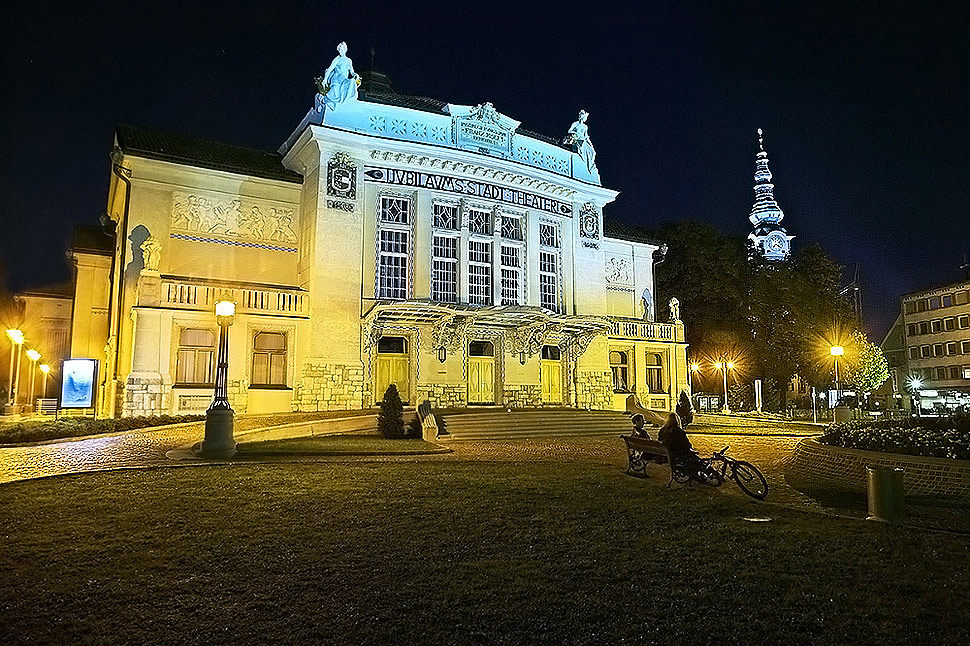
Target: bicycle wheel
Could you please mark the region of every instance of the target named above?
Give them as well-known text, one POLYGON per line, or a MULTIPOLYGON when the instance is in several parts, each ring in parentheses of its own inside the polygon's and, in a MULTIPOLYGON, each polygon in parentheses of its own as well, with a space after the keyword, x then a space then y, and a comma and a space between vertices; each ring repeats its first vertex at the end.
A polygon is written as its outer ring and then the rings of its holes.
POLYGON ((679 484, 685 484, 689 482, 691 478, 690 473, 690 465, 687 460, 680 458, 671 461, 670 465, 671 473, 673 481, 679 484))
POLYGON ((696 481, 702 484, 713 487, 718 487, 723 484, 724 478, 711 463, 707 461, 703 461, 700 465, 697 465, 695 469, 691 471, 691 477, 696 481))
POLYGON ((749 463, 742 461, 736 461, 733 466, 733 479, 746 494, 758 500, 764 500, 768 492, 768 486, 765 478, 758 469, 749 463))

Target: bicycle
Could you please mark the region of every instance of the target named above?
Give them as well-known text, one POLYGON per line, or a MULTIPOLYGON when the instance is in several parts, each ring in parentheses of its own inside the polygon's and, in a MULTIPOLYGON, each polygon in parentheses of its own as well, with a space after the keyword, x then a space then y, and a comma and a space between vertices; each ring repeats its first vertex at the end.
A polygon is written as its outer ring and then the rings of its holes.
POLYGON ((693 481, 709 486, 718 487, 729 479, 734 481, 744 493, 758 500, 764 500, 768 492, 767 481, 758 469, 748 462, 734 459, 726 456, 729 445, 720 451, 716 452, 709 458, 692 457, 680 458, 672 467, 672 479, 681 484, 693 481))

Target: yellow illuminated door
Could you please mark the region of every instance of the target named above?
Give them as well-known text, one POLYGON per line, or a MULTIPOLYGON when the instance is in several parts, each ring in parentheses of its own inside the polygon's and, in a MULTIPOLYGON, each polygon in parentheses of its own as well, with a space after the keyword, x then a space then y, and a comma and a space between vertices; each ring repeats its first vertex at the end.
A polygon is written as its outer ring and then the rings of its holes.
POLYGON ((542 401, 544 403, 562 403, 562 366, 560 361, 554 360, 541 360, 540 365, 540 374, 542 401))
POLYGON ((408 355, 378 354, 376 376, 377 382, 376 401, 381 401, 388 386, 392 383, 396 384, 402 401, 406 403, 410 401, 409 382, 409 362, 408 355))
POLYGON ((473 357, 468 357, 468 403, 494 403, 494 359, 490 357, 473 357))

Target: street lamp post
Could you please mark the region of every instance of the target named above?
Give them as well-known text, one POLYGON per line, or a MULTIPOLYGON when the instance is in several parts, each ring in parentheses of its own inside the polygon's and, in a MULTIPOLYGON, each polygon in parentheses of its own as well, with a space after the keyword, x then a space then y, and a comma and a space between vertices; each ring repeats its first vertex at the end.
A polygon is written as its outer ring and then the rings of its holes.
POLYGON ((726 376, 728 370, 733 370, 735 365, 734 362, 718 361, 714 366, 722 372, 723 384, 724 403, 722 409, 722 413, 726 414, 730 413, 728 402, 727 377, 726 376))
POLYGON ((12 343, 10 366, 10 379, 8 401, 8 414, 17 414, 19 411, 17 404, 19 381, 20 363, 20 355, 25 338, 23 332, 18 329, 7 329, 6 332, 12 343), (16 348, 16 376, 14 366, 14 345, 16 348))
POLYGON ((47 388, 48 378, 50 370, 50 366, 47 364, 41 364, 39 368, 44 375, 43 380, 42 399, 47 399, 47 388))
POLYGON ((28 404, 31 408, 29 409, 33 412, 34 402, 34 390, 36 378, 37 361, 41 358, 41 354, 35 349, 30 349, 25 352, 32 363, 30 374, 30 380, 28 404))
POLYGON ((693 389, 692 382, 693 374, 699 370, 700 364, 694 363, 689 364, 688 377, 688 385, 691 395, 693 395, 693 389))
POLYGON ((230 457, 236 453, 236 444, 233 437, 233 412, 228 399, 227 375, 228 371, 228 329, 232 325, 235 309, 235 303, 231 301, 217 301, 215 305, 216 318, 220 328, 220 332, 213 402, 206 411, 205 436, 201 444, 201 453, 208 457, 230 457))
POLYGON ((834 357, 835 367, 836 404, 837 406, 841 398, 841 395, 839 379, 839 357, 844 355, 844 348, 841 346, 832 346, 830 349, 830 354, 834 357))

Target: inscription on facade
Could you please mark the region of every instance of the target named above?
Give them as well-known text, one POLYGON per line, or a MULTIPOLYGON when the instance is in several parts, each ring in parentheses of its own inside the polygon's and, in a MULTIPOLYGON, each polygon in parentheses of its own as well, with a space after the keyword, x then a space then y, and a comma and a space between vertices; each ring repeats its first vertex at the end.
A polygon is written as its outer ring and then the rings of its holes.
POLYGON ((481 181, 425 172, 366 166, 364 170, 365 181, 374 182, 461 194, 547 212, 566 217, 571 217, 572 207, 568 203, 517 189, 509 188, 481 181))
POLYGON ((294 243, 298 239, 293 229, 294 210, 247 203, 240 199, 218 199, 196 194, 176 193, 174 195, 171 225, 172 230, 221 236, 246 241, 294 243))

